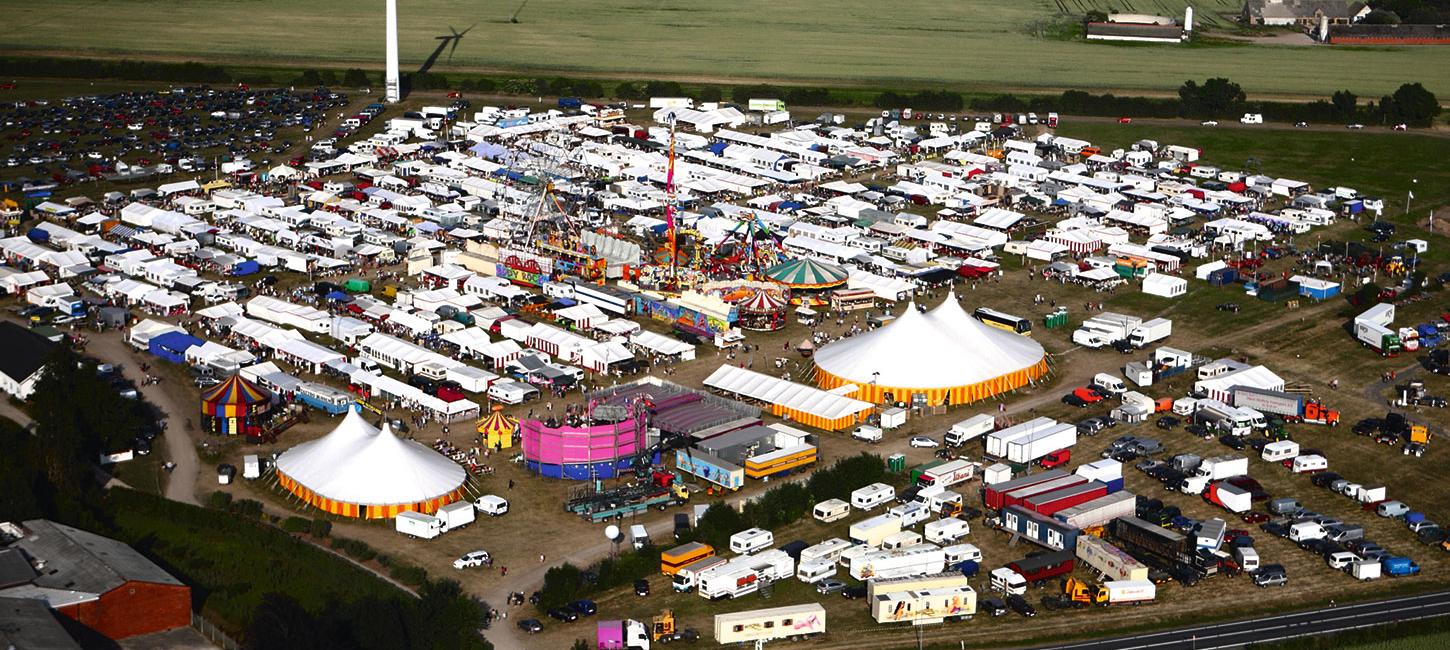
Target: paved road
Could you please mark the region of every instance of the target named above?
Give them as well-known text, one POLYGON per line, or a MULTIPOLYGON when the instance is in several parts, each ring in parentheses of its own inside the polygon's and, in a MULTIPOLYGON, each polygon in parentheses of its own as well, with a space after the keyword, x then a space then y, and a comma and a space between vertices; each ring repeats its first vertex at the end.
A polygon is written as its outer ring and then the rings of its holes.
POLYGON ((1197 650, 1211 650, 1241 647, 1250 643, 1263 643, 1357 629, 1377 625, 1450 615, 1450 592, 1437 592, 1431 594, 1319 609, 1298 613, 1272 616, 1243 621, 1190 627, 1174 630, 1067 644, 1038 646, 1036 650, 1175 650, 1181 648, 1197 650))

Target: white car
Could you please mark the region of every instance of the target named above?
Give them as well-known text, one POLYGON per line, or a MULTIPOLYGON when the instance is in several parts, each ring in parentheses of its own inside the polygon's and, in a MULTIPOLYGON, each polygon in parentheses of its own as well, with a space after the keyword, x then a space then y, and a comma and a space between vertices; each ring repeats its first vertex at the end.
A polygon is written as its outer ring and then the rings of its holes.
POLYGON ((1350 124, 1345 128, 1352 130, 1361 130, 1365 127, 1361 124, 1356 124, 1350 124))
POLYGON ((1218 122, 1215 120, 1209 120, 1201 122, 1201 126, 1206 126, 1213 127, 1218 126, 1218 122))
POLYGON ((929 437, 923 436, 915 436, 909 439, 909 446, 916 448, 927 448, 938 447, 939 443, 935 440, 929 437))
POLYGON ((458 559, 454 561, 453 566, 457 569, 463 569, 491 564, 491 555, 486 551, 480 550, 467 553, 458 559))

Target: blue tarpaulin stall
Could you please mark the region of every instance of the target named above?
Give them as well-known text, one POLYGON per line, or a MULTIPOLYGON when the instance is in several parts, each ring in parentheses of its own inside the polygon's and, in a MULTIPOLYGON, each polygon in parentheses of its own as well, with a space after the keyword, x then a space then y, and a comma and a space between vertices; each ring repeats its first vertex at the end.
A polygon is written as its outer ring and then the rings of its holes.
POLYGON ((167 332, 151 339, 148 344, 148 351, 158 357, 174 363, 185 363, 185 354, 188 349, 202 345, 204 341, 196 337, 180 332, 167 332))

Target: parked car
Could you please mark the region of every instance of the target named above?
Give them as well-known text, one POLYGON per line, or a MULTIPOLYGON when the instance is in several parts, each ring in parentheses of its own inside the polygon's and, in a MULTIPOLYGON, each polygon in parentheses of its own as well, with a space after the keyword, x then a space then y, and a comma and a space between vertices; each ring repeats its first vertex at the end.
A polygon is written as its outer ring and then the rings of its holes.
POLYGON ((531 634, 540 633, 543 629, 543 625, 538 619, 531 618, 520 620, 516 625, 523 631, 531 634))
POLYGON ((992 616, 999 616, 1007 613, 1008 609, 1006 604, 1002 599, 995 597, 991 597, 982 600, 979 604, 979 609, 984 612, 988 613, 992 616))
POLYGON ((591 616, 597 613, 597 606, 594 601, 586 599, 582 599, 571 602, 568 607, 581 616, 591 616))
POLYGON ((487 565, 491 563, 491 556, 487 551, 479 550, 467 553, 454 561, 453 566, 457 569, 462 569, 487 565))
POLYGON ((1027 599, 1020 595, 1013 594, 1006 597, 1006 603, 1012 610, 1025 617, 1034 617, 1036 614, 1036 610, 1027 599))
POLYGON ((578 614, 571 609, 562 607, 548 609, 547 615, 562 622, 575 622, 578 618, 578 614))
POLYGON ((643 579, 634 581, 633 585, 636 595, 642 597, 650 595, 650 586, 648 581, 643 579))
POLYGON ((1266 565, 1251 573, 1255 585, 1261 588, 1271 586, 1286 586, 1288 581, 1286 571, 1282 565, 1274 564, 1266 565))
POLYGON ((843 591, 846 586, 844 582, 833 578, 827 578, 816 583, 816 589, 819 594, 828 595, 843 591))
POLYGON ((929 448, 938 447, 939 443, 935 439, 925 436, 912 436, 909 441, 909 445, 914 448, 929 448))
POLYGON ((852 586, 847 587, 840 592, 845 599, 852 600, 865 598, 867 594, 867 588, 863 585, 852 586))

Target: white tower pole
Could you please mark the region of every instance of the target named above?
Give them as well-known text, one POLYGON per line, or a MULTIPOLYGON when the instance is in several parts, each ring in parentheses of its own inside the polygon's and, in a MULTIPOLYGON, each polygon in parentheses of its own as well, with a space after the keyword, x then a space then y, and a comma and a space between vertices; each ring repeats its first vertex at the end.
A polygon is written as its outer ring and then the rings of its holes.
POLYGON ((386 0, 386 59, 385 82, 385 100, 389 103, 397 103, 401 98, 401 90, 398 55, 397 24, 397 11, 396 0, 386 0))

